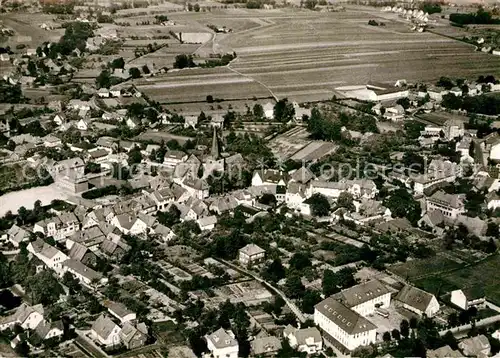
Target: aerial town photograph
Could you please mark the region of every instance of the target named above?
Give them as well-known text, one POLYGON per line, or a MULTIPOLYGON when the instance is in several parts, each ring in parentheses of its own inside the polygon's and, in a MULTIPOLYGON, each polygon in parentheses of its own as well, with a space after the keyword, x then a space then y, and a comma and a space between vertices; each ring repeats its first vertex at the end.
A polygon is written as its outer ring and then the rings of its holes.
POLYGON ((0 0, 0 357, 81 358, 299 358, 500 357, 500 0, 0 0))

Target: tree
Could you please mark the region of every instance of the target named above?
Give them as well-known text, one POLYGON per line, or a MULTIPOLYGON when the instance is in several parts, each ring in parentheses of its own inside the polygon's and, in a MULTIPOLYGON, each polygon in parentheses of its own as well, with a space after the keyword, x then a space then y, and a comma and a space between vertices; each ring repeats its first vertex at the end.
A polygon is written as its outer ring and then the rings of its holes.
POLYGON ((410 99, 406 97, 398 99, 396 103, 402 106, 405 110, 409 108, 411 104, 410 99))
POLYGON ((351 212, 355 211, 354 200, 352 194, 348 192, 341 192, 337 200, 337 206, 340 207, 344 208, 351 212))
POLYGON ((192 55, 180 54, 175 57, 174 68, 183 69, 183 68, 194 67, 196 66, 193 60, 193 59, 192 55))
POLYGON ((402 320, 400 324, 400 332, 403 337, 408 338, 409 336, 410 330, 410 326, 408 321, 406 320, 402 320))
POLYGON ((453 350, 457 350, 458 348, 458 341, 455 337, 451 331, 447 331, 443 337, 443 343, 450 346, 453 350))
POLYGON ((314 306, 320 302, 321 300, 321 296, 319 292, 314 290, 311 290, 307 289, 304 294, 303 296, 300 304, 302 311, 308 314, 313 314, 314 312, 314 306))
POLYGON ((24 340, 22 340, 16 345, 15 350, 18 355, 22 357, 27 357, 28 355, 29 357, 30 349, 26 341, 24 340))
POLYGON ((269 193, 265 193, 258 199, 259 203, 270 206, 272 206, 276 205, 277 201, 276 197, 273 194, 269 193))
POLYGON ((330 203, 327 198, 323 195, 319 193, 315 193, 317 194, 313 194, 310 198, 306 200, 306 203, 310 205, 311 209, 311 212, 313 216, 320 217, 329 215, 331 208, 330 203))
POLYGON ((290 104, 286 98, 280 100, 275 104, 274 109, 274 119, 280 122, 284 122, 285 123, 290 121, 294 118, 295 112, 295 110, 292 103, 291 102, 290 104))
POLYGON ((458 325, 459 324, 458 315, 454 312, 452 312, 448 317, 448 324, 450 327, 454 327, 458 325))
POLYGON ((489 222, 487 226, 486 236, 492 236, 490 237, 498 238, 499 236, 499 227, 497 223, 493 222, 489 222))
POLYGON ((110 66, 112 69, 123 69, 125 65, 125 61, 124 60, 122 57, 118 57, 120 58, 114 59, 115 60, 111 61, 110 66))
POLYGON ((137 148, 132 149, 128 154, 128 159, 127 161, 129 165, 137 164, 141 163, 142 159, 142 155, 139 148, 135 147, 137 148))
POLYGON ((384 199, 383 205, 391 210, 392 215, 395 217, 406 217, 414 226, 420 218, 421 210, 420 204, 416 201, 413 198, 408 192, 405 188, 400 188, 392 192, 392 194, 384 199))
POLYGON ((318 1, 316 0, 306 0, 305 3, 305 7, 310 10, 314 10, 314 9, 318 3, 318 1))
POLYGON ((261 104, 258 103, 253 106, 253 113, 254 117, 259 118, 257 119, 262 119, 264 116, 265 115, 263 107, 261 104))
POLYGON ((107 70, 103 70, 96 78, 96 86, 99 88, 110 88, 111 86, 111 76, 109 71, 107 70))
POLYGON ((32 299, 35 304, 40 303, 44 305, 49 305, 54 303, 59 300, 60 295, 64 293, 62 288, 56 279, 52 276, 51 272, 47 271, 42 271, 37 274, 33 276, 28 278, 26 286, 27 292, 32 299))
POLYGON ((193 5, 193 8, 195 12, 199 12, 200 10, 200 5, 198 3, 195 3, 194 7, 193 5))
POLYGON ((0 253, 0 288, 4 288, 8 287, 12 285, 12 280, 10 268, 9 263, 7 259, 3 254, 4 253, 0 253))
POLYGON ((312 263, 310 259, 308 254, 303 252, 298 252, 293 255, 289 261, 290 267, 298 271, 302 271, 306 268, 311 267, 312 263))
POLYGON ((285 282, 284 289, 285 294, 289 297, 295 299, 301 298, 305 292, 305 288, 301 281, 301 277, 297 274, 293 274, 293 275, 288 276, 285 282))
POLYGON ((450 78, 442 76, 438 81, 437 84, 437 86, 445 88, 447 90, 449 90, 453 88, 454 87, 454 83, 450 78))
POLYGON ((139 78, 141 77, 141 73, 139 69, 135 67, 133 67, 129 69, 129 75, 134 79, 139 78))
POLYGON ((283 265, 282 264, 280 259, 275 259, 275 260, 264 268, 261 274, 263 278, 267 281, 273 282, 275 283, 284 278, 286 273, 286 271, 283 265))
POLYGON ((392 338, 395 340, 399 341, 401 339, 401 335, 399 330, 397 329, 393 329, 391 333, 392 338))
POLYGON ((383 333, 383 341, 385 342, 389 342, 391 339, 391 333, 388 331, 387 331, 383 333))
POLYGON ((63 284, 68 287, 71 292, 76 292, 80 290, 80 286, 79 282, 70 271, 66 271, 63 276, 62 281, 63 284))

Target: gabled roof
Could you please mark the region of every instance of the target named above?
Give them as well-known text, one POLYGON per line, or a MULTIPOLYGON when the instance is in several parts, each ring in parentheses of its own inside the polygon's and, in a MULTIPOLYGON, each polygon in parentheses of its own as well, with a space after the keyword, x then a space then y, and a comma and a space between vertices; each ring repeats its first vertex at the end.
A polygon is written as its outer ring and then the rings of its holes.
POLYGON ((398 294, 395 299, 412 307, 424 313, 431 301, 434 296, 427 292, 413 286, 405 285, 398 294))
POLYGON ((226 331, 222 328, 219 329, 213 333, 205 336, 205 339, 211 341, 214 346, 219 349, 238 346, 238 341, 234 338, 234 334, 230 331, 226 331))
POLYGON ((198 223, 200 227, 203 227, 211 225, 215 225, 217 222, 217 217, 213 215, 212 216, 208 216, 198 219, 198 223))
POLYGON ((140 331, 136 329, 133 325, 128 322, 126 322, 120 332, 120 336, 122 340, 125 344, 127 344, 131 341, 134 336, 138 334, 143 335, 140 331))
POLYGON ((90 280, 98 279, 102 279, 102 274, 93 270, 85 265, 79 261, 72 259, 68 259, 62 263, 62 265, 68 268, 73 270, 73 271, 90 280))
POLYGON ((134 314, 134 312, 128 309, 124 304, 117 302, 112 301, 108 301, 104 303, 104 305, 108 310, 111 313, 121 318, 122 319, 128 315, 130 314, 134 314))
POLYGON ((354 286, 344 290, 333 296, 337 300, 343 303, 347 307, 351 308, 376 298, 384 295, 391 292, 379 281, 375 279, 370 281, 354 286))
POLYGON ((88 250, 89 249, 85 246, 79 243, 75 242, 71 248, 68 254, 70 258, 80 261, 82 261, 83 257, 84 257, 88 250))
POLYGON ((258 254, 265 253, 265 250, 254 244, 247 244, 247 245, 239 250, 240 252, 245 254, 249 256, 257 255, 258 254))
POLYGON ((310 180, 314 179, 314 174, 308 169, 304 167, 301 167, 295 171, 290 175, 290 179, 295 182, 302 183, 304 184, 309 182, 310 180))
POLYGON ((432 196, 427 199, 428 201, 437 203, 443 205, 449 206, 453 208, 458 208, 456 209, 463 207, 463 201, 461 196, 457 194, 448 194, 443 191, 436 191, 432 196))
POLYGON ((329 297, 316 305, 315 309, 321 313, 338 326, 344 331, 350 335, 361 333, 376 329, 377 327, 372 323, 360 315, 332 297, 329 297))
POLYGON ((35 329, 35 333, 42 339, 46 339, 45 338, 50 331, 50 330, 55 329, 60 329, 58 330, 64 331, 64 327, 62 322, 63 321, 59 320, 53 322, 49 322, 44 320, 42 320, 37 326, 35 329))
POLYGON ((107 339, 111 333, 112 333, 115 328, 119 328, 109 317, 104 314, 101 314, 96 320, 93 324, 91 328, 98 336, 104 339, 107 339))
POLYGON ((251 349, 254 355, 263 355, 277 352, 282 347, 280 339, 274 336, 270 336, 268 337, 258 338, 253 340, 251 343, 251 349))

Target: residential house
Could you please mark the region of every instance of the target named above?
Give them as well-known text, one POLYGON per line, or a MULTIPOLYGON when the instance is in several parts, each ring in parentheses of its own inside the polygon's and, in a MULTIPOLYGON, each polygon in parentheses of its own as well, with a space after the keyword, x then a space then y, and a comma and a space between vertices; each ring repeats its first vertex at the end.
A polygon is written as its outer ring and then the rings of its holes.
POLYGON ((63 269, 73 274, 80 282, 82 284, 88 287, 92 287, 92 285, 101 285, 106 284, 107 280, 100 272, 96 272, 79 261, 74 259, 68 259, 62 263, 63 269))
POLYGON ((463 358, 463 356, 458 350, 454 350, 448 345, 447 345, 434 350, 427 350, 426 355, 429 358, 463 358))
POLYGON ((332 345, 348 351, 352 351, 361 346, 369 345, 376 342, 376 333, 377 327, 372 323, 355 311, 350 309, 340 302, 331 297, 329 297, 324 300, 315 306, 314 317, 314 323, 321 329, 324 339, 332 345))
POLYGON ((458 345, 459 349, 463 352, 465 356, 472 357, 485 357, 489 356, 491 351, 491 347, 488 338, 484 335, 481 335, 473 337, 467 338, 461 341, 458 345))
POLYGON ((81 231, 75 233, 67 238, 65 244, 68 250, 71 250, 74 244, 79 243, 86 247, 92 251, 96 251, 101 243, 103 242, 106 237, 98 225, 103 221, 94 222, 92 216, 96 214, 92 212, 87 215, 87 218, 85 219, 86 225, 81 231))
POLYGON ((152 227, 150 229, 149 234, 158 236, 159 238, 165 242, 168 242, 174 239, 176 236, 173 230, 161 224, 157 223, 152 227))
POLYGON ((175 200, 175 197, 173 191, 168 187, 164 187, 164 188, 149 192, 147 192, 150 198, 155 202, 157 212, 158 211, 166 211, 167 207, 171 203, 175 200))
POLYGON ((64 330, 63 321, 59 320, 53 322, 49 322, 43 319, 35 328, 35 334, 42 340, 55 339, 64 336, 64 330))
POLYGON ((22 228, 15 224, 7 231, 8 241, 16 248, 18 248, 21 242, 29 241, 30 237, 30 233, 26 230, 22 228))
POLYGON ((87 119, 85 119, 86 113, 85 115, 82 111, 81 116, 82 118, 79 119, 76 124, 77 129, 81 130, 82 131, 86 131, 89 129, 91 122, 87 119))
POLYGON ((44 319, 44 310, 43 305, 39 304, 34 306, 30 306, 26 303, 22 303, 16 310, 14 313, 6 317, 2 317, 0 320, 0 332, 8 328, 12 329, 16 324, 20 325, 24 329, 30 329, 34 330, 44 319))
POLYGON ((305 352, 308 354, 314 354, 321 351, 323 346, 323 343, 320 331, 315 327, 303 328, 305 329, 296 328, 290 325, 289 325, 283 330, 283 335, 288 341, 291 347, 295 349, 300 352, 305 352))
POLYGON ((62 212, 57 216, 50 218, 45 219, 34 224, 33 233, 40 232, 46 236, 52 236, 57 241, 63 240, 69 236, 80 230, 80 224, 78 219, 73 212, 62 212))
MULTIPOLYGON (((140 329, 133 326, 130 322, 126 322, 123 326, 119 334, 122 342, 127 349, 135 349, 141 347, 145 345, 147 340, 147 329, 145 333, 140 329)), ((146 328, 144 324, 140 327, 146 328)))
POLYGON ((465 212, 464 197, 463 195, 455 194, 448 194, 443 191, 436 191, 431 197, 427 197, 426 200, 427 211, 431 211, 436 210, 440 211, 446 218, 451 219, 456 219, 458 215, 465 212))
POLYGON ((486 302, 484 292, 482 289, 459 289, 451 292, 451 296, 450 299, 451 303, 463 310, 468 310, 470 307, 482 305, 486 302))
POLYGON ((491 210, 496 210, 494 209, 500 208, 500 196, 496 191, 492 191, 486 195, 487 208, 491 210))
POLYGON ((215 224, 217 224, 217 218, 214 214, 209 216, 205 216, 196 220, 201 231, 209 231, 214 229, 215 228, 215 224))
POLYGON ((184 189, 188 191, 191 196, 200 200, 202 200, 209 197, 209 187, 207 183, 204 179, 190 178, 186 178, 179 183, 184 189))
POLYGON ((261 357, 268 356, 275 356, 282 347, 280 339, 274 336, 270 336, 266 337, 256 338, 250 342, 252 355, 261 357))
POLYGON ((265 170, 258 170, 253 173, 252 180, 252 186, 280 186, 285 187, 288 180, 287 181, 286 175, 282 172, 277 170, 271 169, 265 170))
POLYGON ((128 322, 137 320, 136 319, 136 313, 130 310, 123 304, 118 302, 108 301, 104 303, 104 305, 108 310, 109 313, 118 319, 119 319, 122 324, 128 322))
POLYGON ((110 93, 108 89, 106 88, 100 88, 97 92, 98 97, 103 98, 108 98, 110 97, 110 93))
POLYGON ((39 259, 50 269, 54 270, 57 274, 62 275, 64 271, 63 264, 68 258, 68 256, 56 248, 46 243, 40 238, 35 241, 28 243, 27 250, 39 259))
POLYGON ((188 155, 185 153, 181 151, 170 150, 165 153, 163 164, 164 163, 166 166, 174 168, 175 167, 179 164, 184 162, 188 159, 188 155))
POLYGON ((60 126, 65 123, 67 122, 67 118, 65 114, 63 113, 59 113, 55 115, 53 119, 54 123, 60 126))
POLYGON ((100 344, 106 347, 110 347, 117 346, 121 343, 121 339, 120 334, 121 328, 112 321, 109 317, 102 313, 93 324, 90 331, 90 335, 92 339, 96 341, 100 344))
POLYGON ((431 162, 427 169, 426 167, 427 172, 414 178, 414 188, 415 194, 420 195, 424 194, 424 190, 433 186, 440 183, 448 182, 453 183, 457 178, 462 177, 463 172, 462 167, 458 164, 448 161, 434 159, 431 162))
POLYGON ((263 107, 265 119, 266 118, 270 120, 274 119, 274 106, 271 102, 267 102, 263 107))
POLYGON ((429 98, 437 102, 441 102, 444 96, 450 92, 446 90, 445 89, 434 86, 429 86, 427 89, 427 93, 429 96, 429 98))
POLYGON ((233 332, 229 330, 227 331, 221 328, 216 331, 210 334, 205 336, 205 341, 206 339, 208 349, 211 353, 214 358, 238 358, 239 347, 238 343, 233 332))
POLYGON ((440 307, 439 303, 434 295, 415 287, 409 285, 405 285, 397 295, 395 299, 402 307, 407 309, 421 316, 425 315, 428 317, 432 317, 439 311, 440 307))
POLYGON ((57 147, 62 145, 62 142, 60 138, 54 136, 50 134, 44 137, 43 138, 43 143, 44 147, 51 148, 57 147))
POLYGON ((263 261, 265 257, 265 250, 254 244, 248 244, 239 250, 239 263, 245 266, 254 264, 259 263, 263 261))
POLYGON ((144 234, 147 232, 148 225, 142 220, 140 218, 130 214, 121 214, 116 216, 112 219, 111 224, 117 227, 122 233, 127 234, 131 234, 135 235, 144 234))
POLYGON ((198 124, 198 117, 196 116, 185 116, 184 128, 188 128, 190 127, 194 129, 195 129, 197 124, 198 124))
POLYGON ((90 250, 89 248, 84 245, 80 243, 74 243, 68 253, 68 256, 72 259, 82 262, 85 265, 96 265, 97 261, 97 257, 95 253, 90 250))

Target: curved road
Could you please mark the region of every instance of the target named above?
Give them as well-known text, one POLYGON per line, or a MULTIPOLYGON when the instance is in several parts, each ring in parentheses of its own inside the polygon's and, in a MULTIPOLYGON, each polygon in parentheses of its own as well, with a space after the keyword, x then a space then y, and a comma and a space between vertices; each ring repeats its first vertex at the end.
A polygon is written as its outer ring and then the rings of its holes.
POLYGON ((301 323, 303 323, 306 321, 306 317, 304 315, 296 305, 279 289, 261 278, 253 273, 247 270, 233 264, 225 260, 220 259, 220 261, 237 271, 253 278, 261 283, 267 288, 272 291, 281 296, 287 305, 301 323))

